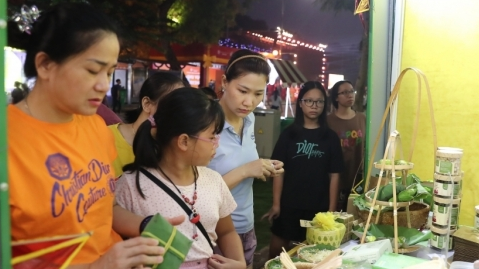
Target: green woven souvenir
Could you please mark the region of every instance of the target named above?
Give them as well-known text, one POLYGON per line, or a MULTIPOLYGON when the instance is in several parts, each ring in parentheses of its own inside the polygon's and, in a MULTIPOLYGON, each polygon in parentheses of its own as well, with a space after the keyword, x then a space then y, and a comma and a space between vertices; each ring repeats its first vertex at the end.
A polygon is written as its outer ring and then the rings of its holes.
POLYGON ((159 241, 159 245, 165 248, 164 260, 163 263, 149 266, 154 269, 178 269, 185 259, 190 248, 193 242, 184 235, 173 226, 164 218, 157 213, 148 223, 141 235, 145 237, 153 238, 159 241))

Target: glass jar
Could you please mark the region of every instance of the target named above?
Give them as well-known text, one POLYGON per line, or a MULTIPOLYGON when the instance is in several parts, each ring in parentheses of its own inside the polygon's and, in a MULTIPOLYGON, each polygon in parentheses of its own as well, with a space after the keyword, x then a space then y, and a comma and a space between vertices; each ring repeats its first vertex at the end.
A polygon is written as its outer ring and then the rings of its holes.
POLYGON ((450 225, 449 229, 456 229, 458 223, 459 209, 460 199, 452 199, 452 201, 450 199, 446 199, 435 196, 434 195, 433 200, 434 200, 432 222, 433 226, 440 228, 448 228, 449 224, 449 217, 451 218, 450 225), (452 210, 449 212, 450 205, 452 210), (451 201, 453 205, 451 206, 451 201))
MULTIPOLYGON (((431 230, 432 236, 429 241, 431 248, 435 249, 436 250, 442 250, 445 246, 446 248, 446 239, 448 230, 446 229, 442 229, 434 227, 431 227, 431 230)), ((456 231, 454 230, 450 230, 449 241, 447 245, 447 249, 448 251, 453 249, 453 238, 452 234, 456 231)))

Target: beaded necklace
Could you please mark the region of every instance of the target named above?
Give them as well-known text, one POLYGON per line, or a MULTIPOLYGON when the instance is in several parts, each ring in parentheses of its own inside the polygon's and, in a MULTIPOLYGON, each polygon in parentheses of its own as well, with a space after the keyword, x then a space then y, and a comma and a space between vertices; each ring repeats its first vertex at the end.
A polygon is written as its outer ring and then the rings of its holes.
POLYGON ((185 202, 187 204, 191 206, 192 213, 189 217, 189 221, 194 224, 193 233, 193 239, 196 240, 198 239, 197 227, 196 222, 197 224, 200 220, 200 215, 197 211, 196 206, 195 208, 195 203, 197 199, 197 186, 198 172, 196 167, 193 167, 194 177, 194 191, 193 196, 191 200, 183 194, 177 186, 173 182, 165 173, 162 169, 158 166, 159 171, 163 174, 168 181, 173 185, 185 202))

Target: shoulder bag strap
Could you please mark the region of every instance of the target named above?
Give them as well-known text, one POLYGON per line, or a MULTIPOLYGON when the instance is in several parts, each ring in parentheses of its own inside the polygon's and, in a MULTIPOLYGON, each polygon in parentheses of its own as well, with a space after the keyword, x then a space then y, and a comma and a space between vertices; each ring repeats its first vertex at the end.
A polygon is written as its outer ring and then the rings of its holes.
MULTIPOLYGON (((167 186, 157 178, 145 169, 143 168, 138 169, 145 175, 154 183, 160 187, 162 189, 172 198, 180 205, 187 214, 188 218, 193 213, 191 209, 186 205, 187 204, 167 186)), ((197 221, 196 225, 203 235, 204 235, 214 252, 214 248, 210 238, 207 233, 201 222, 197 221)))

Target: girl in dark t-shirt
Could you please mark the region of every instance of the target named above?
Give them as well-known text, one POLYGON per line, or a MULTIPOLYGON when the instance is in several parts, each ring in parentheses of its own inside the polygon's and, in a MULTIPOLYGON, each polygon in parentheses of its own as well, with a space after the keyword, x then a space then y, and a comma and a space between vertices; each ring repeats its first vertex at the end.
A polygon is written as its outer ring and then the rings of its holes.
POLYGON ((285 173, 274 178, 273 185, 273 205, 269 212, 263 216, 268 218, 272 224, 271 230, 272 234, 269 256, 273 258, 279 255, 283 247, 287 247, 291 241, 305 241, 306 229, 299 226, 299 219, 311 220, 317 212, 335 211, 337 203, 339 178, 339 173, 342 172, 344 166, 340 141, 336 133, 327 127, 325 106, 327 97, 323 86, 318 82, 311 81, 304 84, 299 93, 296 108, 297 113, 294 123, 282 132, 273 152, 272 158, 283 161, 285 173))

